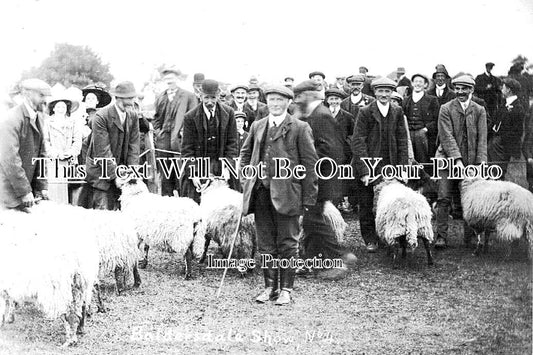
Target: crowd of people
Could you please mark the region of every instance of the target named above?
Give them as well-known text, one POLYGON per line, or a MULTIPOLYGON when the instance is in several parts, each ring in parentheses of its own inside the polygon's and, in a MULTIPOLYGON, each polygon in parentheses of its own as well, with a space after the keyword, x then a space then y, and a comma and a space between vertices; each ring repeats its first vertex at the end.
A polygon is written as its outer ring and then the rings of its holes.
MULTIPOLYGON (((232 85, 226 93, 217 81, 196 73, 191 93, 178 85, 182 73, 172 66, 160 72, 167 88, 155 99, 153 115, 143 112, 138 93, 131 81, 119 82, 109 92, 102 84, 92 84, 82 89, 84 113, 72 118, 80 103, 64 95, 51 96, 51 86, 40 79, 27 79, 20 83, 21 102, 0 118, 0 204, 5 208, 28 209, 40 198, 96 209, 120 210, 120 189, 127 179, 116 172, 116 166, 140 165, 145 148, 142 137, 152 135, 158 158, 210 158, 210 174, 224 178, 230 187, 243 193, 243 214, 255 213, 259 253, 282 259, 323 257, 342 259, 344 267, 323 271, 324 279, 341 279, 356 262, 355 254, 340 245, 331 226, 323 218, 324 203, 330 201, 346 213, 357 213, 367 252, 374 253, 379 249, 373 207, 375 182, 362 158, 382 158, 377 167, 418 163, 428 168, 432 157, 452 158, 457 166, 497 163, 505 173, 512 158, 527 166, 528 187, 533 193, 533 112, 529 102, 533 89, 530 78, 520 66, 513 66, 505 79, 492 75, 493 63, 487 63, 485 72, 476 77, 462 72, 452 78, 443 64, 437 65, 431 77, 418 73, 406 78, 404 68, 398 68, 396 80, 386 77, 370 78, 364 66, 356 74, 337 78, 331 86, 326 83, 326 75, 319 71, 309 73, 309 79, 294 86, 294 78, 286 77, 280 85, 259 86, 256 81, 232 85), (38 157, 54 158, 54 165, 46 168, 64 172, 84 165, 84 181, 53 184, 42 178, 42 161, 33 161, 38 157), (231 174, 219 158, 238 158, 242 166, 265 164, 264 175, 241 180, 231 174), (339 165, 352 165, 355 179, 318 179, 332 172, 332 164, 319 165, 318 176, 313 169, 320 158, 329 158, 339 165), (302 165, 307 172, 304 178, 275 179, 275 158, 286 158, 292 167, 302 165), (299 250, 300 215, 306 236, 303 256, 299 250), (107 178, 102 178, 102 170, 107 172, 107 178)), ((448 221, 450 212, 460 210, 458 180, 449 178, 445 170, 438 181, 436 250, 448 246, 448 221)), ((278 305, 290 304, 295 275, 309 273, 307 269, 278 268, 266 266, 264 270, 265 290, 256 298, 260 304, 273 299, 278 305)), ((196 162, 188 159, 183 174, 161 174, 160 193, 168 197, 177 192, 200 203, 202 188, 207 182, 188 168, 196 162)), ((469 247, 471 234, 465 225, 464 242, 469 247)))

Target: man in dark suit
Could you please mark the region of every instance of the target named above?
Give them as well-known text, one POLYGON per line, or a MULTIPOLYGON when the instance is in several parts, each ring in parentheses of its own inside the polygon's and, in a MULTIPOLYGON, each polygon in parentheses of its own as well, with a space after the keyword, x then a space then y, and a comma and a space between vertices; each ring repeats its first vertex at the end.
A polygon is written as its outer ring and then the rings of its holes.
POLYGON ((454 91, 449 86, 450 77, 445 66, 439 63, 436 67, 436 71, 433 73, 432 78, 434 82, 434 86, 427 91, 428 95, 436 96, 438 100, 440 106, 454 99, 455 95, 454 91))
POLYGON ((405 75, 406 72, 404 67, 398 67, 396 72, 397 76, 397 91, 403 93, 403 97, 408 97, 412 92, 412 86, 411 82, 405 75))
MULTIPOLYGON (((293 96, 292 91, 284 86, 273 86, 265 90, 270 115, 254 122, 250 130, 250 134, 241 151, 241 167, 264 165, 264 178, 255 177, 244 179, 243 214, 255 213, 255 219, 259 251, 263 258, 270 256, 275 259, 289 259, 298 257, 299 217, 307 209, 316 203, 317 193, 317 179, 314 169, 317 157, 313 144, 312 132, 308 124, 290 116, 286 111, 293 96), (302 179, 296 178, 274 179, 274 158, 287 158, 291 169, 300 164, 305 168, 306 176, 302 179)), ((290 303, 296 270, 292 268, 277 268, 270 264, 262 265, 264 273, 265 289, 255 300, 259 303, 264 303, 270 300, 276 300, 276 305, 284 305, 290 303)))
MULTIPOLYGON (((194 94, 178 87, 177 83, 181 75, 180 71, 174 68, 165 68, 161 73, 168 88, 160 95, 156 98, 155 105, 155 113, 153 121, 155 141, 155 147, 163 150, 181 153, 181 131, 185 114, 197 106, 197 100, 194 94)), ((173 172, 168 178, 163 174, 161 174, 161 192, 163 196, 173 196, 173 190, 180 191, 179 184, 179 179, 173 172)), ((157 156, 163 158, 170 158, 177 157, 176 154, 161 152, 157 152, 157 156)))
POLYGON ((403 101, 403 110, 407 118, 413 150, 415 160, 419 163, 429 163, 431 157, 434 157, 436 151, 437 129, 438 112, 440 108, 436 97, 426 94, 424 90, 429 84, 429 80, 424 74, 414 74, 411 79, 413 86, 413 93, 403 101))
POLYGON ((533 106, 531 106, 527 115, 525 127, 525 133, 524 140, 522 146, 522 151, 527 162, 526 169, 526 175, 529 187, 529 191, 533 192, 533 106))
POLYGON ((260 87, 253 84, 249 86, 247 99, 245 103, 245 108, 249 111, 253 112, 253 121, 248 121, 245 126, 245 130, 248 131, 254 121, 258 120, 267 116, 269 113, 267 105, 258 100, 261 92, 260 87))
POLYGON ((364 83, 361 91, 362 93, 372 97, 374 96, 374 94, 371 87, 371 80, 368 76, 368 70, 369 69, 364 66, 360 66, 362 67, 359 67, 359 74, 361 74, 362 75, 364 79, 364 83))
POLYGON ((375 100, 373 97, 362 92, 364 85, 365 81, 365 77, 360 74, 356 74, 348 77, 346 80, 350 88, 350 96, 344 99, 341 103, 341 108, 350 113, 355 119, 357 116, 360 108, 365 106, 369 104, 375 100))
MULTIPOLYGON (((339 279, 347 275, 348 267, 353 267, 355 263, 355 256, 347 250, 340 246, 332 229, 325 221, 323 213, 324 204, 327 200, 336 205, 343 198, 342 182, 337 175, 331 176, 334 172, 331 163, 326 162, 317 168, 317 173, 320 173, 319 177, 317 203, 306 212, 303 219, 303 226, 306 236, 304 247, 307 258, 320 255, 327 258, 342 258, 344 263, 341 268, 328 270, 322 275, 326 279, 339 279)), ((322 85, 312 80, 308 80, 301 83, 294 88, 295 102, 299 107, 303 121, 308 123, 312 127, 315 148, 319 158, 328 158, 334 161, 336 165, 348 163, 348 155, 346 149, 346 138, 341 130, 337 129, 337 123, 330 110, 323 105, 322 85)))
POLYGON ((111 94, 115 96, 115 103, 99 110, 93 120, 91 138, 86 158, 87 182, 92 188, 92 202, 90 206, 95 209, 114 210, 119 209, 120 188, 126 179, 116 175, 115 170, 118 165, 137 165, 139 161, 140 147, 139 119, 134 109, 134 99, 137 95, 133 83, 126 81, 117 84, 111 94), (100 178, 105 167, 110 178, 100 178), (112 158, 115 160, 95 161, 103 158, 112 158))
POLYGON ((475 78, 476 85, 475 86, 474 91, 477 96, 485 101, 488 115, 493 118, 498 108, 501 95, 500 87, 501 85, 500 79, 492 74, 491 72, 495 64, 490 62, 485 64, 486 71, 475 78))
POLYGON ((501 90, 506 103, 500 107, 497 111, 489 129, 489 136, 491 136, 488 145, 488 159, 490 162, 495 161, 504 162, 497 164, 502 168, 503 172, 502 179, 505 178, 508 163, 511 157, 520 158, 521 154, 521 146, 520 146, 523 130, 523 126, 525 114, 525 110, 517 96, 521 90, 521 86, 519 82, 511 78, 505 78, 503 82, 501 90))
MULTIPOLYGON (((217 176, 222 176, 229 181, 230 187, 236 188, 238 183, 235 178, 231 178, 227 170, 223 168, 220 158, 227 158, 230 162, 238 156, 238 137, 233 108, 223 104, 219 100, 220 91, 218 82, 207 78, 202 85, 202 103, 185 115, 183 131, 182 158, 209 158, 210 164, 210 174, 217 176)), ((199 166, 197 161, 193 163, 188 162, 182 178, 182 196, 191 198, 200 203, 200 195, 198 191, 202 186, 201 178, 189 175, 189 166, 194 165, 198 170, 199 166)))
POLYGON ((48 198, 47 181, 44 177, 38 178, 40 165, 32 162, 33 158, 46 157, 43 132, 44 124, 43 105, 46 101, 46 97, 51 95, 51 87, 43 81, 38 79, 26 79, 21 84, 23 102, 9 110, 0 120, 0 208, 25 208, 32 207, 36 197, 48 198))
POLYGON ((407 132, 405 128, 403 111, 401 107, 390 103, 391 95, 397 84, 392 80, 387 78, 374 79, 372 84, 377 100, 361 109, 357 118, 352 141, 352 150, 354 155, 353 164, 359 192, 359 217, 361 233, 366 244, 367 252, 374 253, 378 248, 378 239, 375 227, 375 216, 373 210, 374 193, 373 184, 380 181, 370 181, 370 171, 361 158, 383 158, 377 165, 377 174, 381 171, 382 167, 387 164, 398 165, 404 165, 408 163, 408 147, 407 132))
MULTIPOLYGON (((451 80, 457 97, 441 107, 438 120, 438 136, 439 146, 436 154, 436 158, 453 158, 456 165, 463 166, 482 163, 487 161, 487 116, 484 108, 472 100, 475 83, 474 79, 469 75, 463 75, 451 80)), ((439 172, 440 178, 439 182, 436 219, 438 235, 435 244, 435 249, 443 249, 447 247, 448 225, 448 219, 452 198, 459 201, 459 184, 461 180, 448 178, 449 170, 443 170, 439 172)), ((471 230, 465 223, 464 230, 464 242, 469 247, 472 234, 471 230)))

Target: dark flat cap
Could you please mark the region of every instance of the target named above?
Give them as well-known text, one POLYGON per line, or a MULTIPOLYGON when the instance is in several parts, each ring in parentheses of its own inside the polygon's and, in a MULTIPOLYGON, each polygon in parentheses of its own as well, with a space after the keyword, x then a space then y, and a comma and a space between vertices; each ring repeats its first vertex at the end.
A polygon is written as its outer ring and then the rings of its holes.
POLYGON ((111 94, 118 98, 133 98, 138 96, 133 83, 129 81, 124 81, 119 83, 112 89, 111 94))
POLYGON ((236 119, 241 118, 245 120, 245 122, 247 117, 246 114, 243 112, 241 112, 239 111, 234 113, 234 118, 236 119))
POLYGON ((337 88, 330 88, 325 91, 325 96, 326 98, 330 96, 336 96, 342 99, 346 98, 346 94, 344 91, 337 88))
POLYGON ((230 89, 231 94, 232 93, 238 89, 243 89, 248 92, 249 91, 249 87, 248 85, 243 83, 233 85, 230 89))
POLYGON ((411 81, 415 80, 414 79, 414 78, 419 77, 423 78, 427 84, 429 84, 429 80, 427 76, 423 74, 419 73, 414 74, 411 78, 411 81))
POLYGON ((389 88, 393 90, 396 88, 397 84, 395 81, 386 77, 381 77, 383 78, 378 78, 372 81, 371 86, 373 89, 381 87, 384 87, 389 88))
POLYGON ((318 75, 322 77, 324 79, 326 78, 325 74, 322 72, 318 71, 314 71, 309 74, 309 78, 310 80, 313 76, 318 75))
POLYGON ((452 80, 452 85, 454 85, 458 84, 463 85, 474 87, 475 85, 475 81, 473 77, 469 75, 465 74, 463 75, 461 75, 452 80))
POLYGON ((206 95, 217 95, 220 91, 219 87, 219 83, 215 80, 211 79, 207 79, 203 81, 201 88, 202 93, 206 95))
POLYGON ((293 91, 295 96, 299 94, 306 91, 321 91, 322 87, 322 85, 312 80, 306 80, 294 87, 293 91))
POLYGON ((284 80, 285 81, 289 80, 294 81, 294 78, 292 77, 285 77, 284 80))
POLYGON ((294 95, 292 90, 285 86, 279 85, 274 85, 267 87, 264 91, 265 95, 267 96, 270 94, 278 94, 286 97, 290 99, 294 99, 294 95))
POLYGON ((251 84, 249 87, 248 92, 255 91, 259 91, 260 93, 261 89, 257 84, 251 84))
POLYGON ((348 83, 355 82, 359 82, 364 83, 365 81, 365 76, 361 74, 355 74, 346 78, 346 82, 348 83))

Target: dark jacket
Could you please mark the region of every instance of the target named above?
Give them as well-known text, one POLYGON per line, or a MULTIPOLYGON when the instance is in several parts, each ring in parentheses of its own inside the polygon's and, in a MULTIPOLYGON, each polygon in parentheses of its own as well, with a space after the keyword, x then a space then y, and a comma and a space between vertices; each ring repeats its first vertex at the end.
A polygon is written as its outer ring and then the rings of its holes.
POLYGON ((504 149, 505 154, 509 154, 510 157, 520 158, 521 146, 521 140, 523 132, 523 126, 525 114, 525 110, 523 108, 519 99, 517 98, 508 108, 505 104, 500 107, 497 112, 493 121, 493 125, 489 129, 493 136, 499 136, 504 149))
POLYGON ((183 126, 184 117, 186 113, 194 108, 198 105, 196 95, 179 87, 171 103, 169 102, 167 92, 165 91, 157 97, 154 104, 155 108, 155 114, 153 120, 155 144, 156 148, 180 152, 181 146, 181 130, 183 126))
POLYGON ((420 120, 414 120, 413 117, 409 117, 410 110, 411 110, 414 103, 411 96, 404 100, 403 103, 402 108, 408 120, 409 128, 411 130, 418 130, 424 128, 424 127, 428 129, 428 137, 434 137, 436 140, 437 132, 437 123, 440 106, 436 97, 425 93, 419 101, 420 115, 420 120))
POLYGON ((360 102, 355 104, 351 102, 351 96, 349 96, 343 100, 342 100, 341 104, 341 108, 350 113, 354 118, 354 119, 357 118, 358 113, 360 108, 365 106, 375 101, 375 98, 370 96, 363 93, 362 98, 360 102))
POLYGON ((267 105, 262 102, 258 101, 257 108, 258 109, 254 111, 250 104, 247 102, 245 102, 244 106, 250 111, 254 113, 254 120, 252 121, 248 121, 248 126, 247 124, 246 130, 249 130, 253 121, 256 121, 269 115, 269 111, 267 105))
POLYGON ((436 86, 433 87, 433 88, 427 91, 427 94, 430 95, 437 97, 438 103, 439 101, 439 106, 441 106, 446 103, 452 100, 456 97, 455 92, 447 86, 445 88, 441 97, 438 96, 436 90, 437 92, 436 86))
MULTIPOLYGON (((270 150, 272 157, 287 158, 290 162, 290 168, 302 164, 305 168, 306 176, 302 179, 270 179, 270 192, 273 206, 279 214, 291 216, 303 214, 303 206, 314 206, 317 199, 317 177, 314 170, 317 159, 317 155, 313 145, 312 131, 308 124, 291 116, 287 115, 280 128, 277 135, 273 137, 270 150)), ((248 165, 256 166, 260 163, 261 147, 268 121, 268 116, 253 123, 250 129, 250 134, 241 151, 241 168, 248 165)), ((243 199, 243 214, 254 213, 253 191, 257 181, 257 175, 253 178, 244 180, 243 199)))
POLYGON ((525 130, 525 134, 523 143, 522 147, 522 151, 526 160, 531 158, 532 160, 533 158, 533 106, 531 106, 528 113, 528 117, 526 117, 525 130))
MULTIPOLYGON (((345 149, 346 140, 336 121, 333 117, 329 109, 321 103, 313 111, 309 116, 300 118, 311 126, 313 133, 314 141, 314 145, 319 159, 327 157, 333 159, 337 165, 348 163, 348 155, 345 149)), ((334 174, 336 175, 329 179, 324 179, 319 176, 317 201, 322 202, 328 200, 334 202, 343 197, 342 196, 341 180, 338 179, 338 174, 334 174)), ((322 176, 329 176, 332 172, 331 164, 325 162, 319 170, 322 176)))
POLYGON ((375 101, 369 105, 360 109, 357 119, 352 140, 352 145, 353 157, 352 164, 354 167, 356 177, 361 177, 369 174, 369 170, 361 159, 366 157, 373 158, 383 157, 381 153, 382 149, 381 144, 382 140, 386 139, 388 147, 390 161, 386 162, 382 160, 377 166, 378 174, 385 163, 395 165, 399 164, 404 165, 408 163, 408 150, 407 133, 404 123, 404 116, 402 108, 396 105, 390 104, 389 112, 386 118, 383 118, 375 101), (382 136, 382 128, 384 128, 385 136, 382 136))
POLYGON ((493 75, 489 76, 485 73, 478 75, 475 79, 475 88, 474 88, 476 95, 484 100, 491 115, 494 115, 495 111, 498 107, 498 104, 500 100, 501 94, 500 88, 501 82, 499 78, 493 75))
POLYGON ((22 202, 22 197, 31 192, 35 193, 47 189, 47 184, 46 179, 37 179, 40 164, 33 164, 31 159, 46 156, 43 135, 44 124, 42 113, 37 113, 36 123, 32 123, 27 109, 23 103, 9 110, 6 114, 0 121, 0 206, 5 206, 10 208, 19 206, 22 202))
POLYGON ((92 123, 92 132, 86 159, 86 163, 87 175, 86 180, 94 187, 101 190, 107 191, 116 177, 115 171, 117 164, 121 163, 127 165, 137 165, 139 161, 140 147, 139 120, 137 114, 133 111, 128 111, 126 118, 125 127, 121 124, 118 112, 115 105, 109 105, 104 108, 98 110, 92 123), (106 162, 109 179, 99 178, 102 174, 102 162, 95 163, 93 158, 115 158, 115 162, 108 161, 106 162), (119 162, 122 155, 126 161, 119 162))
POLYGON ((464 165, 473 164, 479 164, 487 161, 487 118, 485 109, 480 105, 476 103, 472 100, 467 108, 466 112, 464 112, 457 97, 441 107, 439 114, 438 125, 438 134, 439 146, 437 152, 436 157, 454 158, 454 159, 461 158, 464 165), (462 120, 466 119, 467 135, 468 139, 467 145, 468 153, 460 149, 463 137, 462 120))

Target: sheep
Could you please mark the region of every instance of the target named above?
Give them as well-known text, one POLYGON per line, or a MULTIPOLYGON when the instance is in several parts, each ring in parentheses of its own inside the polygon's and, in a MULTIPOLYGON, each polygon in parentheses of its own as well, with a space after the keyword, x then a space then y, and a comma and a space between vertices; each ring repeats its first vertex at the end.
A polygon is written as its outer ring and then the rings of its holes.
MULTIPOLYGON (((224 180, 216 179, 212 179, 207 187, 202 190, 200 207, 202 211, 202 217, 206 227, 206 233, 204 251, 200 263, 205 262, 210 242, 213 239, 220 247, 220 251, 224 257, 228 257, 232 241, 243 206, 243 196, 240 192, 230 189, 224 180)), ((250 258, 254 258, 256 250, 256 238, 255 223, 253 215, 242 216, 238 234, 235 239, 232 255, 235 259, 250 258)))
POLYGON ((97 246, 89 231, 82 229, 74 233, 64 224, 49 223, 28 213, 4 209, 0 214, 0 243, 4 255, 0 259, 0 314, 2 314, 2 324, 13 321, 13 303, 30 299, 34 300, 48 318, 61 318, 65 327, 66 337, 64 346, 75 344, 77 340, 77 333, 82 333, 85 314, 85 305, 90 304, 92 295, 91 289, 98 275, 99 264, 97 246))
POLYGON ((482 249, 488 252, 489 231, 496 230, 496 239, 504 241, 512 241, 524 238, 529 244, 529 258, 533 251, 533 193, 512 182, 477 179, 466 179, 461 182, 461 201, 463 208, 463 218, 468 225, 473 228, 477 235, 477 245, 474 254, 479 255, 482 249), (483 232, 485 235, 484 248, 481 239, 483 232))
POLYGON ((393 262, 395 265, 397 259, 399 248, 402 247, 402 258, 405 258, 407 245, 413 251, 418 245, 418 238, 422 239, 426 252, 428 265, 433 265, 433 259, 429 244, 433 242, 434 235, 431 223, 432 215, 432 211, 426 199, 420 194, 400 183, 395 181, 385 181, 375 186, 375 199, 377 196, 376 213, 376 231, 378 235, 389 247, 389 252, 394 246, 393 262))
POLYGON ((185 280, 192 279, 192 258, 201 256, 205 242, 205 229, 200 208, 196 202, 189 198, 160 196, 149 192, 147 186, 139 179, 130 179, 121 187, 122 193, 120 199, 122 212, 133 220, 134 227, 140 239, 145 245, 145 264, 141 266, 146 268, 149 246, 157 246, 161 248, 169 248, 180 256, 184 256, 186 261, 185 280))

